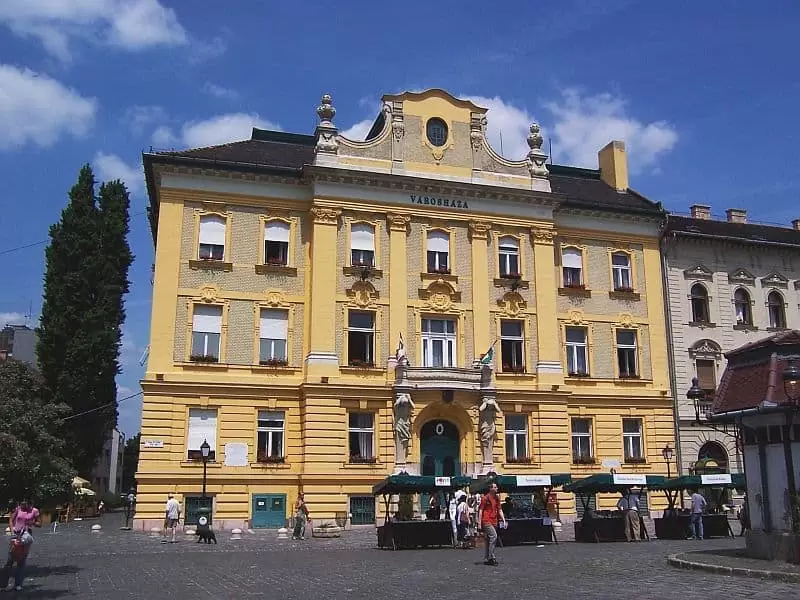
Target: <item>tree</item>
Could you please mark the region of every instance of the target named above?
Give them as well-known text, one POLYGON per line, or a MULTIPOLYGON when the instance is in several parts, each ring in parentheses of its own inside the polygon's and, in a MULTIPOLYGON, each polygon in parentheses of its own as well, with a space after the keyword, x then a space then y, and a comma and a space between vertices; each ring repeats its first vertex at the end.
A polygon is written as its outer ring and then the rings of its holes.
POLYGON ((99 201, 95 196, 95 180, 91 168, 87 165, 82 168, 77 182, 70 191, 68 204, 63 211, 59 222, 50 228, 51 241, 46 250, 46 270, 44 280, 44 295, 37 350, 47 401, 57 404, 67 404, 78 417, 66 421, 62 430, 72 462, 79 473, 88 474, 102 451, 105 439, 116 423, 116 376, 120 371, 121 326, 124 321, 123 297, 128 290, 128 270, 133 259, 127 240, 129 225, 129 197, 124 185, 119 180, 101 186, 99 201))
POLYGON ((123 462, 122 487, 119 493, 127 493, 130 489, 135 487, 135 474, 137 470, 140 449, 141 433, 139 433, 128 439, 125 445, 123 453, 123 462))
POLYGON ((30 499, 43 506, 51 506, 69 497, 74 470, 66 457, 65 444, 58 434, 60 420, 71 411, 67 405, 44 401, 41 376, 29 366, 19 361, 9 359, 0 362, 0 501, 3 508, 11 502, 30 499))

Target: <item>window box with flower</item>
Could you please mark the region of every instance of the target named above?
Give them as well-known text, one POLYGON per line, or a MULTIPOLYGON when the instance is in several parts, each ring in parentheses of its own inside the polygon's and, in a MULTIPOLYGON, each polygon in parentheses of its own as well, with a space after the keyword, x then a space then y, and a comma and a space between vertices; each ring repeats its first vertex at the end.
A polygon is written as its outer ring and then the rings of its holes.
POLYGON ((280 456, 270 455, 265 452, 259 452, 257 456, 257 462, 263 464, 285 464, 286 460, 285 456, 280 456))
POLYGON ((512 364, 504 363, 502 366, 502 373, 525 374, 525 366, 521 364, 512 364))
POLYGON ((596 464, 596 461, 595 457, 588 455, 574 455, 572 461, 574 464, 578 464, 591 465, 596 464))
POLYGON ((624 462, 627 464, 645 464, 648 460, 644 457, 628 456, 626 456, 624 462))
POLYGON ((505 462, 508 464, 531 464, 532 460, 531 457, 517 457, 513 458, 511 457, 507 457, 505 462))
POLYGON ((348 366, 356 368, 370 369, 375 368, 375 363, 371 361, 367 361, 359 359, 352 359, 348 361, 348 366))
POLYGON ((277 358, 271 358, 269 359, 259 361, 259 365, 262 366, 274 367, 278 368, 283 367, 287 367, 289 362, 285 359, 277 358))
POLYGON ((189 359, 191 362, 202 363, 219 363, 219 358, 214 355, 204 355, 198 354, 196 355, 191 355, 189 359))
POLYGON ((583 378, 587 378, 590 376, 588 372, 584 371, 569 371, 568 373, 568 377, 583 378))
POLYGON ((373 464, 377 464, 377 457, 366 457, 359 455, 350 455, 349 460, 349 464, 366 464, 368 465, 373 464))

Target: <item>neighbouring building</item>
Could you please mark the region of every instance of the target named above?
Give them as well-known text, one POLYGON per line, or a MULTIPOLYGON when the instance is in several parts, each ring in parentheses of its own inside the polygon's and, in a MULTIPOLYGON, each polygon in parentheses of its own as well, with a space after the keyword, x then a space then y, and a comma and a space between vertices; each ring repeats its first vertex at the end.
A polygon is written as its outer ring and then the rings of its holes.
POLYGON ((696 410, 686 396, 695 376, 707 396, 701 409, 701 423, 713 404, 718 382, 726 366, 725 353, 762 337, 768 333, 800 326, 800 220, 795 220, 790 227, 769 226, 747 222, 746 210, 729 209, 725 220, 712 218, 710 206, 693 205, 690 217, 670 215, 663 234, 662 245, 667 294, 667 310, 674 368, 673 390, 679 427, 679 458, 681 471, 687 473, 699 460, 711 459, 728 472, 742 471, 741 451, 732 432, 723 433, 696 423, 696 410))
MULTIPOLYGON (((624 473, 666 473, 660 449, 675 442, 659 245, 662 207, 629 189, 624 143, 612 142, 599 152, 599 170, 547 165, 538 125, 531 124, 528 154, 515 161, 498 156, 486 140, 487 110, 438 89, 383 97, 383 108, 364 142, 339 135, 330 96, 323 97, 315 134, 303 135, 254 129, 250 140, 184 151, 146 153, 143 157, 156 250, 150 352, 145 376, 141 452, 138 466, 137 527, 161 526, 165 494, 174 490, 186 506, 187 522, 193 522, 203 489, 202 444, 208 442, 207 485, 216 526, 282 527, 301 488, 317 522, 351 515, 352 523, 370 523, 377 517, 371 487, 388 474, 572 473, 578 477, 606 470, 616 462, 624 473)), ((575 514, 574 497, 560 493, 561 517, 575 514)), ((600 509, 615 505, 617 497, 593 498, 600 509)))
POLYGON ((27 363, 35 368, 38 363, 36 353, 37 336, 34 330, 25 325, 7 325, 0 332, 0 359, 11 358, 27 363))
POLYGON ((114 428, 107 437, 101 454, 96 465, 91 474, 91 487, 100 497, 108 492, 115 494, 121 493, 125 437, 120 431, 114 428))
POLYGON ((726 354, 727 364, 711 412, 710 421, 718 426, 732 425, 740 431, 747 488, 747 499, 751 528, 746 535, 747 553, 756 558, 785 560, 800 564, 800 497, 797 486, 800 479, 800 331, 788 329, 751 342, 726 354))

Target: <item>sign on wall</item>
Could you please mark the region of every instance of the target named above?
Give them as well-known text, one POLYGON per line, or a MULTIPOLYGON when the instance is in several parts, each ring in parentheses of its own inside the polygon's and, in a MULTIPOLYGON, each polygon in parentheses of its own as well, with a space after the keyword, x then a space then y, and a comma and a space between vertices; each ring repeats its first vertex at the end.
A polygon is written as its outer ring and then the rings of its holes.
POLYGON ((646 475, 632 474, 613 474, 613 483, 616 485, 646 485, 646 475))
POLYGON ((732 480, 730 474, 702 474, 701 477, 701 483, 704 485, 718 485, 731 484, 732 480))
POLYGON ((144 440, 143 443, 143 447, 146 448, 163 448, 164 446, 164 441, 162 440, 144 440))
POLYGON ((248 466, 248 443, 230 442, 225 444, 225 453, 224 466, 244 467, 248 466))
POLYGON ((451 478, 449 477, 435 477, 435 486, 440 487, 450 487, 451 485, 451 478))

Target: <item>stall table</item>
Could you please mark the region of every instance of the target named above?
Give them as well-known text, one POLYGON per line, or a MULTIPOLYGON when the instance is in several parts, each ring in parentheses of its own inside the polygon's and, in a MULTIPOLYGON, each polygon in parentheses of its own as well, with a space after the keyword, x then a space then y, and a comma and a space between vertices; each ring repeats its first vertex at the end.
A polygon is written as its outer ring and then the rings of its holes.
POLYGON ((617 513, 610 516, 599 516, 595 518, 574 522, 575 541, 582 542, 599 542, 626 541, 625 529, 626 523, 622 517, 622 513, 617 513))
MULTIPOLYGON (((658 539, 686 539, 691 536, 690 531, 690 514, 680 513, 679 514, 663 518, 654 519, 655 532, 658 539)), ((734 536, 729 524, 727 514, 704 514, 703 519, 704 537, 708 538, 713 537, 734 537, 734 536)))

